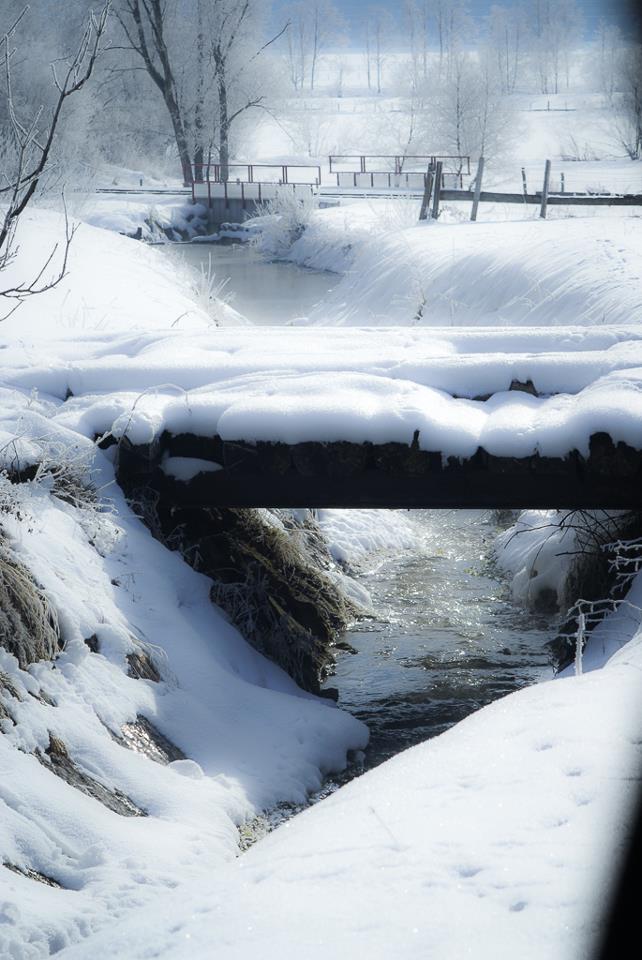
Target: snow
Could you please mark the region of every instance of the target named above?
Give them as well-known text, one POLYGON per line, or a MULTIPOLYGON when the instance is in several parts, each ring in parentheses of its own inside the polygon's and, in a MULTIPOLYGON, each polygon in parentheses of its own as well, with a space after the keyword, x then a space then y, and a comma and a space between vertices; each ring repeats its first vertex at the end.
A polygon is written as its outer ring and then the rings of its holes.
MULTIPOLYGON (((27 303, 0 327, 0 455, 4 466, 65 463, 93 477, 103 499, 100 509, 64 503, 44 470, 31 484, 12 485, 0 476, 1 529, 56 609, 67 645, 55 664, 39 663, 24 671, 1 649, 0 666, 21 696, 7 701, 17 724, 0 719, 0 858, 59 880, 64 889, 49 888, 0 867, 0 954, 17 960, 168 957, 349 958, 357 948, 369 956, 579 960, 589 954, 626 830, 641 755, 638 711, 642 642, 636 608, 642 605, 642 583, 635 583, 630 604, 596 629, 584 653, 582 676, 567 676, 513 694, 352 782, 238 856, 238 825, 282 801, 300 802, 367 741, 364 725, 327 702, 301 692, 280 670, 251 649, 209 600, 209 582, 153 539, 116 487, 110 455, 94 448, 93 436, 107 431, 145 443, 166 429, 241 439, 410 441, 418 429, 420 448, 465 457, 481 446, 498 455, 587 453, 589 435, 601 429, 638 447, 642 422, 641 246, 637 218, 619 213, 537 222, 536 211, 485 209, 482 222, 469 226, 458 211, 445 209, 442 222, 416 226, 416 202, 362 202, 316 212, 288 255, 296 263, 337 271, 343 279, 306 326, 238 330, 234 312, 220 306, 214 324, 205 292, 159 252, 113 233, 134 233, 148 218, 189 230, 182 197, 92 199, 72 244, 68 275, 57 288, 27 303), (53 776, 31 753, 48 747, 50 732, 64 741, 78 766, 105 785, 122 790, 150 816, 121 818, 53 776), (151 719, 189 758, 161 766, 113 739, 137 714, 151 719), (127 655, 141 646, 151 654, 163 678, 159 684, 127 677, 127 655), (509 390, 512 381, 532 382, 539 396, 509 390), (101 653, 90 653, 85 640, 97 637, 101 653)), ((416 531, 406 514, 323 510, 317 516, 334 558, 352 571, 374 562, 386 549, 416 550, 416 531)), ((503 538, 497 555, 522 600, 535 587, 557 589, 566 574, 558 537, 539 530, 551 515, 532 511, 519 519, 524 535, 503 538)), ((20 223, 20 254, 6 278, 22 280, 25 263, 41 265, 60 236, 60 217, 38 210, 20 223)), ((532 113, 523 147, 529 179, 537 175, 544 149, 562 151, 568 115, 532 113)), ((586 162, 573 166, 577 184, 603 177, 616 187, 637 182, 639 165, 586 162)), ((183 481, 216 464, 172 456, 163 469, 183 481)), ((359 140, 362 124, 347 98, 339 126, 359 140)), ((138 170, 123 175, 124 186, 136 185, 138 170)))
POLYGON ((0 670, 10 678, 21 698, 9 704, 17 725, 4 720, 0 746, 0 848, 4 859, 54 878, 67 889, 59 891, 1 870, 0 956, 39 958, 91 934, 135 906, 140 909, 179 881, 206 876, 237 853, 237 824, 280 801, 300 802, 321 784, 322 774, 344 767, 347 748, 363 748, 368 733, 361 723, 327 702, 304 693, 278 668, 251 649, 209 600, 210 582, 154 540, 114 486, 111 465, 96 451, 92 472, 97 483, 109 491, 111 510, 76 509, 58 500, 46 479, 15 488, 2 479, 3 531, 58 613, 66 648, 54 663, 39 663, 22 672, 13 657, 0 649, 0 670), (50 731, 63 740, 78 766, 103 783, 119 789, 150 814, 146 819, 121 818, 48 773, 30 753, 47 748, 50 731), (111 737, 139 714, 146 716, 190 757, 164 767, 124 748, 111 737), (163 678, 159 685, 127 678, 125 656, 141 645, 151 653, 163 678), (90 653, 84 641, 94 635, 100 644, 100 654, 90 653), (43 688, 55 707, 27 696, 43 688))
POLYGON ((373 201, 361 201, 352 205, 315 211, 305 232, 290 248, 288 258, 303 265, 346 274, 327 300, 310 317, 314 323, 348 325, 530 325, 639 323, 642 316, 642 245, 637 217, 580 216, 543 222, 536 214, 507 222, 504 218, 473 224, 452 220, 447 211, 442 221, 418 224, 418 202, 402 201, 380 205, 373 201))
MULTIPOLYGON (((243 856, 197 886, 191 883, 179 899, 165 894, 151 910, 96 938, 91 945, 103 957, 191 957, 212 952, 233 960, 258 953, 268 957, 351 958, 355 947, 372 958, 441 956, 462 957, 577 960, 590 954, 608 895, 616 854, 626 833, 627 814, 638 790, 630 775, 640 762, 638 702, 642 636, 639 632, 602 670, 583 676, 543 683, 510 695, 476 713, 445 734, 401 754, 285 824, 243 856)), ((86 955, 79 947, 68 952, 69 959, 86 955)))
MULTIPOLYGON (((187 291, 186 275, 158 250, 141 243, 79 222, 70 248, 67 274, 55 288, 28 300, 10 317, 1 322, 0 341, 34 338, 38 342, 68 334, 71 338, 92 331, 106 332, 164 329, 206 329, 213 320, 187 291)), ((17 238, 20 257, 3 271, 3 284, 9 285, 25 281, 25 265, 29 266, 30 278, 38 273, 57 243, 58 249, 43 279, 56 277, 62 265, 63 244, 60 237, 64 236, 62 217, 54 212, 40 210, 26 213, 20 222, 17 238)), ((6 313, 4 301, 1 309, 6 313)))
POLYGON ((614 440, 638 445, 642 415, 642 345, 637 328, 623 327, 527 329, 504 335, 502 352, 493 352, 503 334, 498 328, 488 331, 488 338, 470 331, 434 330, 348 330, 263 328, 259 338, 252 328, 214 329, 205 333, 172 330, 137 335, 83 335, 46 342, 46 349, 24 339, 8 344, 0 356, 0 375, 4 384, 28 392, 35 388, 48 398, 70 399, 51 413, 50 423, 89 437, 108 432, 136 443, 149 443, 164 430, 237 440, 390 442, 409 443, 418 429, 420 448, 454 456, 471 456, 479 446, 498 456, 526 456, 537 451, 546 456, 563 456, 574 448, 586 455, 591 434, 608 431, 614 440), (533 382, 540 396, 509 389, 513 380, 533 382))
POLYGON ((209 461, 197 458, 181 457, 165 457, 161 464, 161 469, 168 475, 173 478, 184 482, 188 482, 201 473, 206 473, 215 472, 222 467, 209 461))

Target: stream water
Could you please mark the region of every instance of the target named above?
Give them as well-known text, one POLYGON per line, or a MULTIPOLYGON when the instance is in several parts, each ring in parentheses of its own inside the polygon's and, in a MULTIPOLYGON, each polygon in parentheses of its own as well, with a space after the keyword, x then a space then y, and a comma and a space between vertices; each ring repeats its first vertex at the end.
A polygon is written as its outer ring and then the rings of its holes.
POLYGON ((256 325, 284 325, 308 314, 312 307, 322 300, 338 282, 338 277, 330 272, 307 269, 292 263, 280 261, 267 261, 246 245, 236 244, 224 245, 195 243, 191 244, 177 244, 168 248, 171 255, 190 265, 198 273, 212 271, 215 285, 224 284, 221 295, 232 307, 256 325))
POLYGON ((493 512, 464 510, 451 511, 419 510, 411 512, 421 541, 420 551, 385 557, 360 580, 372 596, 376 618, 359 625, 347 638, 358 654, 340 654, 334 675, 326 684, 338 688, 341 705, 368 724, 371 738, 362 763, 367 770, 403 749, 443 732, 473 711, 519 687, 553 676, 545 642, 552 637, 551 619, 535 616, 512 602, 507 581, 492 564, 492 542, 501 529, 493 512))
MULTIPOLYGON (((403 749, 438 734, 478 708, 518 688, 553 675, 545 643, 554 633, 552 621, 536 616, 512 603, 507 582, 492 563, 492 543, 500 528, 493 512, 418 510, 411 514, 419 535, 420 549, 374 560, 361 579, 372 598, 375 617, 362 623, 346 637, 357 653, 339 653, 335 673, 325 685, 338 688, 340 705, 368 723, 372 737, 361 766, 369 769, 403 749)), ((282 324, 304 315, 327 294, 338 279, 330 274, 304 269, 289 263, 270 263, 241 246, 187 245, 171 248, 171 255, 185 258, 195 269, 211 267, 219 281, 229 278, 226 286, 233 306, 255 324, 282 324)))

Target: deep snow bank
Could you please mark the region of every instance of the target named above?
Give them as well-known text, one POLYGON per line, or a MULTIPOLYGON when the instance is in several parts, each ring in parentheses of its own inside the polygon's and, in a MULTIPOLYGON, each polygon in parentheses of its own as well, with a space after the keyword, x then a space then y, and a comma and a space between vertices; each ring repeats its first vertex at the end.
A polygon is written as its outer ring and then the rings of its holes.
POLYGON ((136 444, 150 443, 165 430, 227 440, 397 442, 409 444, 418 430, 420 448, 458 457, 472 456, 479 447, 496 456, 563 456, 574 448, 587 455, 590 435, 603 431, 637 449, 642 435, 642 344, 638 328, 534 328, 507 335, 498 328, 476 334, 470 331, 345 330, 274 328, 260 330, 212 328, 205 333, 171 331, 121 335, 85 335, 40 345, 23 341, 9 344, 0 357, 0 376, 4 385, 69 399, 52 410, 51 431, 60 426, 89 437, 109 431, 136 444), (541 395, 510 389, 513 380, 532 382, 541 395))
POLYGON ((596 215, 544 221, 530 218, 519 221, 414 223, 418 209, 402 200, 398 214, 393 205, 364 202, 315 212, 300 239, 291 248, 287 258, 303 265, 345 273, 344 279, 310 318, 312 322, 346 325, 488 325, 637 323, 642 319, 642 244, 637 217, 606 218, 596 215))
MULTIPOLYGON (((104 333, 164 329, 206 329, 218 319, 234 319, 236 312, 222 304, 217 305, 217 315, 212 316, 198 303, 198 291, 190 288, 190 277, 159 251, 147 245, 80 222, 71 244, 66 275, 56 287, 24 302, 14 314, 0 324, 0 340, 26 337, 41 341, 49 338, 100 331, 104 333)), ((56 247, 52 261, 43 274, 43 282, 57 276, 62 266, 64 246, 64 220, 59 214, 42 210, 26 212, 21 219, 16 237, 18 256, 3 272, 3 288, 33 280, 56 247)), ((7 313, 13 304, 0 297, 0 318, 7 313)))
MULTIPOLYGON (((237 854, 238 823, 283 800, 299 802, 320 785, 324 773, 344 767, 347 749, 364 747, 368 733, 362 724, 333 705, 302 692, 284 672, 253 650, 210 601, 211 582, 153 539, 116 487, 111 462, 88 438, 54 422, 66 401, 50 393, 35 372, 27 373, 31 347, 45 356, 50 347, 42 341, 68 331, 67 347, 78 360, 86 354, 88 342, 108 344, 126 327, 130 343, 144 335, 140 327, 169 329, 183 312, 202 328, 210 321, 178 287, 162 259, 140 244, 81 225, 72 246, 69 274, 57 289, 31 300, 0 328, 4 374, 10 371, 9 353, 22 352, 29 387, 0 388, 0 522, 3 546, 31 575, 56 614, 64 649, 58 657, 20 669, 16 657, 0 648, 0 955, 32 960, 51 955, 150 902, 190 876, 197 881, 237 854), (149 721, 188 758, 178 759, 140 748, 149 721), (99 492, 96 506, 67 494, 91 479, 99 492), (111 809, 67 782, 74 777, 113 801, 111 809), (17 473, 38 464, 38 475, 29 482, 12 483, 4 469, 17 473), (72 333, 78 324, 101 328, 101 333, 72 333), (154 663, 141 680, 140 663, 154 663), (146 815, 124 816, 124 808, 146 815)), ((22 224, 20 254, 11 269, 14 280, 45 256, 59 237, 60 219, 40 212, 22 224)))
MULTIPOLYGON (((639 672, 642 665, 642 635, 628 624, 620 632, 620 642, 632 638, 602 669, 582 676, 548 682, 514 693, 479 711, 445 734, 399 755, 289 822, 198 889, 189 885, 181 902, 167 896, 116 931, 97 937, 90 945, 104 958, 157 956, 177 959, 211 954, 241 960, 258 952, 269 958, 352 958, 355 947, 377 960, 398 956, 537 960, 584 960, 596 941, 615 863, 624 843, 629 806, 638 791, 637 773, 641 759, 639 728, 639 672)), ((78 948, 68 958, 84 956, 78 948)))

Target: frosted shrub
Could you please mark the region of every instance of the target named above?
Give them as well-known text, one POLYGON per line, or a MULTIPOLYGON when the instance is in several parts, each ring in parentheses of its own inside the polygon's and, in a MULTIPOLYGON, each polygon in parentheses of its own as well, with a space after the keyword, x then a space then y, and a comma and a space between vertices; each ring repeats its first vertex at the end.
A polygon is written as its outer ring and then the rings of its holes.
POLYGON ((253 243, 262 254, 269 257, 280 257, 286 255, 293 244, 301 237, 318 205, 318 198, 310 193, 298 194, 288 188, 280 188, 275 197, 262 204, 259 210, 260 220, 253 243))

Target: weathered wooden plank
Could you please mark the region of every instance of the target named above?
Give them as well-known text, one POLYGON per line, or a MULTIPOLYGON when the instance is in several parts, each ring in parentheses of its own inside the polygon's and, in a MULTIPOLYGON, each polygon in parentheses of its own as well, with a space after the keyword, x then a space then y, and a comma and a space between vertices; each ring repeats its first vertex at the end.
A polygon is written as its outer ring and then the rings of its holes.
POLYGON ((234 441, 185 435, 175 439, 166 433, 156 445, 136 448, 124 441, 119 448, 118 478, 127 494, 136 498, 138 490, 155 490, 167 505, 198 507, 260 507, 503 508, 524 509, 531 508, 640 509, 642 505, 642 452, 600 433, 591 437, 588 457, 572 450, 566 457, 543 457, 536 454, 519 458, 495 456, 480 448, 470 458, 443 458, 440 452, 420 450, 418 442, 381 444, 341 442, 310 442, 294 444, 234 441), (181 455, 210 459, 219 469, 200 473, 186 483, 166 475, 162 468, 163 454, 180 448, 181 455))

